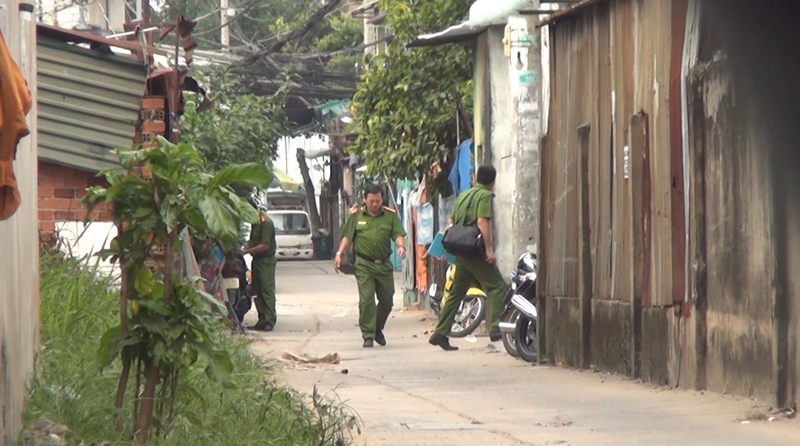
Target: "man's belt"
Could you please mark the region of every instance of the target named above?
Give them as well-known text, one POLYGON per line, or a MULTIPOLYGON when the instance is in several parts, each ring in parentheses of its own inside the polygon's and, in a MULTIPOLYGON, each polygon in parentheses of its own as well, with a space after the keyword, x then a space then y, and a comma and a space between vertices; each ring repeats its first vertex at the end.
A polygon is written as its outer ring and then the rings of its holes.
POLYGON ((362 259, 372 263, 378 264, 382 264, 387 263, 389 259, 388 257, 384 259, 374 259, 356 252, 356 256, 362 259))

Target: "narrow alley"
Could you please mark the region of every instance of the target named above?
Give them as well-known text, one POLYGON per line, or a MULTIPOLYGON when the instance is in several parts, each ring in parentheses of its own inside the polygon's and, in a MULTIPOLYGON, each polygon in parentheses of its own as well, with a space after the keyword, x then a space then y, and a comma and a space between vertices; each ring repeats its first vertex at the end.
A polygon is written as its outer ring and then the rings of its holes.
POLYGON ((267 359, 279 360, 285 351, 315 357, 337 352, 342 359, 339 365, 299 366, 276 360, 276 370, 290 385, 307 394, 317 385, 322 393, 334 391, 364 419, 363 435, 356 438, 354 444, 375 446, 482 445, 675 445, 800 445, 800 425, 797 420, 764 421, 772 409, 755 401, 707 393, 667 390, 600 373, 574 371, 548 366, 532 366, 507 356, 500 342, 491 347, 485 337, 473 343, 463 340, 454 341, 462 350, 447 354, 427 344, 427 334, 435 321, 426 311, 401 311, 399 284, 395 300, 395 310, 386 331, 388 347, 363 350, 357 324, 358 317, 356 283, 352 277, 335 274, 329 262, 281 262, 278 269, 278 324, 275 332, 263 334, 252 348, 267 359))

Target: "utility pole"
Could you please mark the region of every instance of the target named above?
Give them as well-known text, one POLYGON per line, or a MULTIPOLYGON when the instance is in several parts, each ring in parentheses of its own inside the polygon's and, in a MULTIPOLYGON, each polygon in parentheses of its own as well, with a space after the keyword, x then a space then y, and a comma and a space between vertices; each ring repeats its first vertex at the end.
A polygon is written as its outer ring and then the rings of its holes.
POLYGON ((540 170, 541 141, 543 136, 542 69, 540 33, 533 18, 517 17, 510 17, 508 22, 506 46, 506 54, 509 59, 509 69, 512 98, 512 146, 515 176, 515 185, 512 199, 513 245, 515 255, 538 243, 540 187, 540 170))
POLYGON ((220 42, 223 47, 230 47, 230 31, 229 27, 224 24, 229 20, 228 16, 229 6, 229 0, 220 0, 221 29, 221 38, 220 42))

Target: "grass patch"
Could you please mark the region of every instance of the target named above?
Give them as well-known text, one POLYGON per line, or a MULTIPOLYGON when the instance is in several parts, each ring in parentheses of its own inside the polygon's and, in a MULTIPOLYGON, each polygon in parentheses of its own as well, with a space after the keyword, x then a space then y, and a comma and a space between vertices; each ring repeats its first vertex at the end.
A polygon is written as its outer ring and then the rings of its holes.
MULTIPOLYGON (((101 334, 118 322, 118 292, 112 279, 98 272, 96 265, 43 253, 41 263, 41 349, 26 411, 27 424, 43 417, 72 429, 71 443, 110 441, 117 445, 131 444, 130 435, 132 420, 126 420, 126 436, 113 429, 114 399, 121 365, 119 361, 101 374, 96 358, 101 334)), ((324 445, 347 445, 351 432, 358 429, 359 420, 355 414, 334 395, 301 395, 270 378, 266 364, 250 352, 247 340, 226 336, 226 346, 232 354, 235 365, 234 389, 225 389, 209 381, 200 367, 184 373, 177 411, 179 415, 168 426, 162 426, 162 435, 154 436, 150 444, 167 446, 324 445)), ((133 392, 129 391, 125 403, 131 405, 133 392)))

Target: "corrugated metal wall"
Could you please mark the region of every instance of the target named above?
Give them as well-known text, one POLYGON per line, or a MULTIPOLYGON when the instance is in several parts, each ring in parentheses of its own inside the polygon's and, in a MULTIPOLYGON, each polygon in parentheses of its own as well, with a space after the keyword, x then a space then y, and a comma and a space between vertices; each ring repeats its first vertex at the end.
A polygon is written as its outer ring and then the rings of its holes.
POLYGON ((35 26, 30 13, 19 13, 17 0, 0 0, 0 28, 16 61, 25 74, 35 102, 27 120, 32 133, 20 141, 14 166, 22 201, 20 208, 10 219, 0 222, 0 332, 0 445, 10 445, 15 441, 22 427, 22 416, 24 401, 27 394, 27 382, 34 365, 34 354, 38 344, 38 321, 39 293, 37 192, 36 99, 35 47, 36 37, 35 26))
POLYGON ((39 151, 42 159, 64 165, 87 170, 102 170, 116 165, 116 158, 110 151, 116 148, 130 148, 134 136, 147 76, 146 67, 140 63, 111 54, 105 55, 98 52, 39 37, 38 44, 39 132, 39 151))
POLYGON ((641 214, 646 214, 651 236, 647 262, 650 276, 647 302, 655 306, 672 305, 671 164, 670 126, 668 105, 671 41, 670 16, 671 2, 653 1, 608 0, 594 5, 572 18, 566 19, 553 25, 553 66, 550 126, 547 140, 548 166, 543 171, 545 186, 545 233, 542 240, 548 263, 544 295, 558 297, 577 297, 579 293, 579 200, 581 139, 578 128, 588 125, 588 161, 587 170, 593 299, 630 301, 633 293, 634 247, 634 226, 642 224, 643 215, 633 215, 633 189, 642 185, 633 185, 631 164, 642 159, 632 159, 630 137, 631 118, 640 112, 646 115, 648 124, 649 170, 651 177, 650 204, 641 214))

